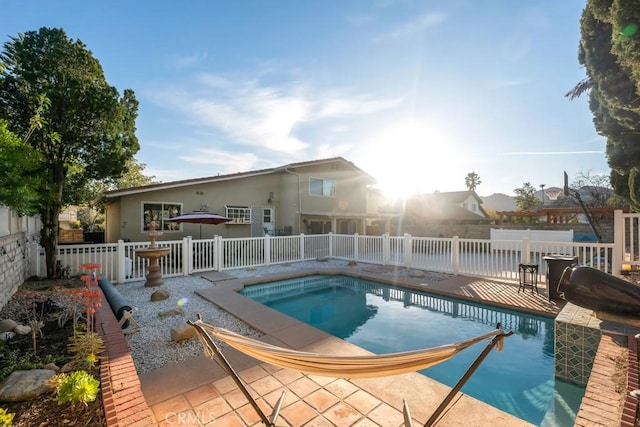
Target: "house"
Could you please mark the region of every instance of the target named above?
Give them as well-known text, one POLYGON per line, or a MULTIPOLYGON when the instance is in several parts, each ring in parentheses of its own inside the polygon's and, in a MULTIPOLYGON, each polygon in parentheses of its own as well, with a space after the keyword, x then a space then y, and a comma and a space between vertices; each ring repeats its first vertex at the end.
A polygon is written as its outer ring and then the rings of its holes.
POLYGON ((439 223, 464 223, 469 224, 486 222, 490 220, 489 216, 482 207, 482 199, 473 191, 456 191, 454 192, 437 192, 430 194, 422 194, 413 196, 406 201, 405 208, 405 222, 412 223, 416 225, 439 223))
POLYGON ((231 174, 169 182, 105 192, 102 198, 105 208, 105 238, 108 243, 120 240, 139 241, 147 240, 146 232, 151 221, 157 221, 164 235, 158 239, 173 240, 188 236, 208 238, 218 235, 225 237, 237 237, 298 234, 322 234, 332 232, 342 234, 367 234, 367 225, 386 220, 387 228, 392 215, 367 211, 369 189, 375 182, 374 178, 343 158, 337 157, 289 164, 279 167, 231 174), (228 223, 216 225, 181 224, 169 221, 171 217, 199 210, 220 214, 233 219, 228 223))

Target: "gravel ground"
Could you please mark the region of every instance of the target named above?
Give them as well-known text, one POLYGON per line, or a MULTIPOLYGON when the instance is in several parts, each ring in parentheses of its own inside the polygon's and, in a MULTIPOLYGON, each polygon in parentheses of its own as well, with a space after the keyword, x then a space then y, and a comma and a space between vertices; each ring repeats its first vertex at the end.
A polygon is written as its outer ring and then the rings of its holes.
POLYGON ((136 368, 139 374, 151 371, 168 364, 188 359, 203 354, 203 348, 198 338, 192 338, 178 342, 171 341, 170 331, 189 320, 195 320, 198 313, 209 323, 249 336, 261 336, 258 332, 217 306, 195 294, 196 290, 204 289, 215 285, 200 277, 189 276, 176 278, 164 278, 162 287, 144 287, 144 281, 116 285, 116 288, 134 310, 133 317, 141 326, 142 330, 127 335, 127 339, 136 368), (154 302, 150 301, 151 294, 160 289, 168 291, 170 295, 168 299, 154 302), (169 310, 177 310, 181 314, 162 317, 158 315, 169 310))
MULTIPOLYGON (((197 313, 201 314, 206 322, 222 327, 247 336, 260 337, 260 333, 243 322, 210 302, 196 295, 195 291, 216 285, 201 277, 189 276, 188 277, 164 278, 162 288, 144 288, 144 281, 115 285, 117 289, 134 309, 134 317, 141 326, 142 330, 128 335, 127 338, 138 374, 151 371, 168 364, 188 359, 204 353, 200 340, 193 338, 176 343, 170 339, 170 330, 189 320, 194 320, 197 313), (150 303, 151 294, 160 289, 168 290, 170 299, 150 303), (158 314, 171 309, 179 309, 182 314, 161 318, 158 314)), ((345 267, 348 262, 339 260, 328 260, 323 262, 313 261, 225 271, 229 275, 239 278, 250 277, 257 277, 268 274, 289 273, 293 270, 316 269, 332 269, 345 267)), ((395 269, 363 264, 353 268, 374 269, 380 276, 393 277, 420 277, 422 281, 433 283, 452 276, 444 273, 419 271, 407 269, 395 269)))

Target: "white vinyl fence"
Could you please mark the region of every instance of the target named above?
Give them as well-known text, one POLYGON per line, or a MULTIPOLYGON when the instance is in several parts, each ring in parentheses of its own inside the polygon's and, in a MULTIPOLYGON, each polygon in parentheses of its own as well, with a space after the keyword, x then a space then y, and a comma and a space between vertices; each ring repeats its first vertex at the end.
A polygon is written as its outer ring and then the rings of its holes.
MULTIPOLYGON (((323 258, 332 258, 371 264, 388 265, 472 276, 518 280, 518 263, 538 264, 541 280, 545 275, 546 264, 544 257, 548 255, 559 255, 577 257, 579 264, 588 265, 609 273, 613 271, 613 258, 614 244, 575 242, 540 242, 527 239, 517 240, 491 240, 451 238, 430 238, 405 236, 388 236, 335 235, 330 233, 325 235, 273 236, 224 239, 218 236, 212 239, 194 240, 190 237, 174 241, 158 241, 156 246, 170 249, 169 254, 158 259, 163 277, 181 276, 204 271, 218 271, 295 262, 323 258)), ((136 255, 136 249, 149 248, 149 242, 120 242, 112 244, 66 245, 58 247, 58 259, 61 266, 69 267, 71 275, 82 273, 81 264, 96 263, 102 265, 101 272, 114 282, 138 281, 144 279, 149 260, 136 255)), ((39 257, 33 274, 41 276, 46 272, 43 249, 29 251, 39 257)))

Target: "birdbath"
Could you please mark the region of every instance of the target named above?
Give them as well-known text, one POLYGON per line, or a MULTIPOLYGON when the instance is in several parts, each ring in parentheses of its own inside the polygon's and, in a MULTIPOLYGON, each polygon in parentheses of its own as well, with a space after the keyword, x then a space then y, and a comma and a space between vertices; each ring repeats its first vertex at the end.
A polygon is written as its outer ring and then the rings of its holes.
POLYGON ((135 252, 138 257, 149 259, 148 273, 147 273, 146 278, 145 287, 154 287, 162 285, 162 276, 158 259, 165 256, 170 253, 170 248, 162 247, 157 247, 155 241, 156 237, 161 236, 164 232, 156 230, 158 224, 154 220, 148 224, 150 231, 147 233, 151 242, 148 248, 144 248, 136 249, 135 252))

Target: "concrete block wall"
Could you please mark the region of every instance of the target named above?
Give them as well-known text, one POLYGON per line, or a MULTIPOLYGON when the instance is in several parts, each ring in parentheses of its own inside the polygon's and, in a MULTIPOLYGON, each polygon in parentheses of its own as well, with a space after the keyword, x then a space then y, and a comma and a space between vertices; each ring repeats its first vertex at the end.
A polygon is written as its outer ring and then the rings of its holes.
POLYGON ((25 256, 26 251, 25 238, 23 233, 14 234, 0 237, 0 308, 2 308, 28 276, 28 260, 25 256))

